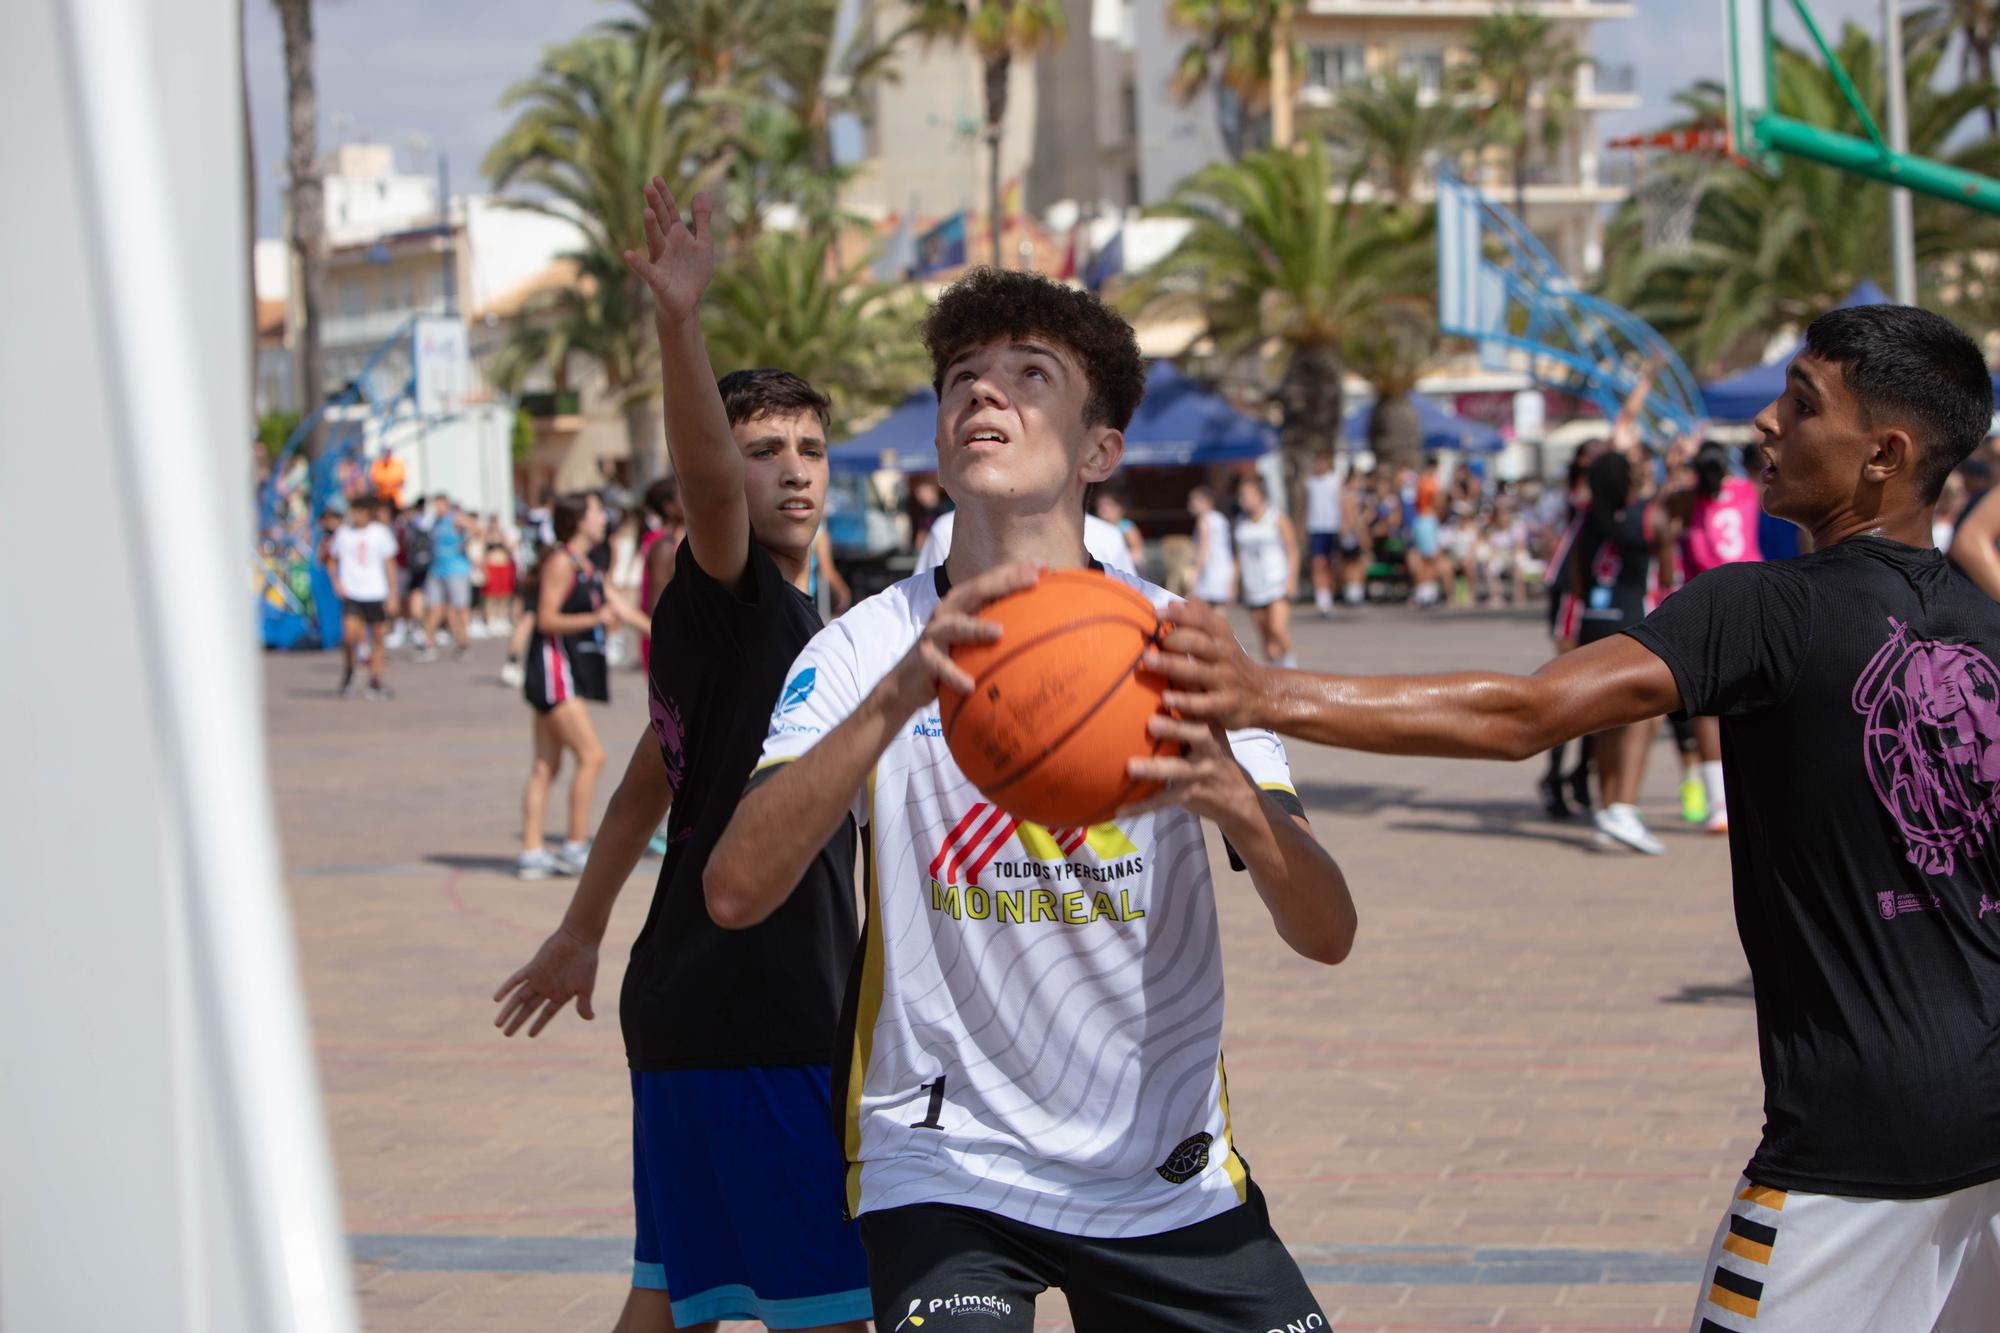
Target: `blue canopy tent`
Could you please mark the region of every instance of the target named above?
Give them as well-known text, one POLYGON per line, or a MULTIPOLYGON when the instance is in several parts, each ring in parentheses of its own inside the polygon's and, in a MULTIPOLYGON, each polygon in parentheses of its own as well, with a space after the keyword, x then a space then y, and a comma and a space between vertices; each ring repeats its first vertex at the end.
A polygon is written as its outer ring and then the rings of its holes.
MULTIPOLYGON (((1224 398, 1199 386, 1168 361, 1153 361, 1149 366, 1146 394, 1125 433, 1125 467, 1202 465, 1259 458, 1276 447, 1275 429, 1239 411, 1224 398)), ((897 469, 913 473, 934 472, 936 397, 928 388, 915 392, 870 430, 829 450, 829 464, 836 474, 865 473, 876 469, 885 450, 894 454, 897 469)))
MULTIPOLYGON (((1470 452, 1495 452, 1504 447, 1504 440, 1498 431, 1482 423, 1453 415, 1426 397, 1417 394, 1414 398, 1422 431, 1422 446, 1426 451, 1443 450, 1458 450, 1470 452)), ((1349 446, 1365 446, 1376 402, 1370 401, 1349 415, 1343 427, 1343 435, 1349 446)))
MULTIPOLYGON (((1707 416, 1714 421, 1747 422, 1783 392, 1788 364, 1804 348, 1802 339, 1777 358, 1716 381, 1701 386, 1707 416)), ((1888 295, 1872 281, 1863 280, 1841 303, 1840 308, 1891 303, 1888 295)))

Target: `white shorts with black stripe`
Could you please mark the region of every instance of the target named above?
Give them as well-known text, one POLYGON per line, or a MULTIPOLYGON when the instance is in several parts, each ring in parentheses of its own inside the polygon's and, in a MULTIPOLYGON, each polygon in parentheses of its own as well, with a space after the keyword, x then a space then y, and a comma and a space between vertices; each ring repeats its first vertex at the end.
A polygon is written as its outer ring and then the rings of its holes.
POLYGON ((1989 1333, 2000 1328, 2000 1181, 1937 1197, 1913 1200, 1855 1198, 1773 1189, 1741 1180, 1712 1245, 1690 1333, 1989 1333))

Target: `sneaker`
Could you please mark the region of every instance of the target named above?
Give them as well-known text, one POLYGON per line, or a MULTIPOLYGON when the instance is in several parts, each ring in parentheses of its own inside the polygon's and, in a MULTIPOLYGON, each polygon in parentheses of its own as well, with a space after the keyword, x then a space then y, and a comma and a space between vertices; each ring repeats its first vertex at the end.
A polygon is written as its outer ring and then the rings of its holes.
POLYGON ((388 632, 385 638, 385 646, 392 650, 402 648, 409 640, 408 634, 403 624, 397 623, 388 632))
POLYGON ((418 663, 428 663, 437 661, 438 655, 436 649, 427 646, 417 648, 411 655, 411 660, 418 663))
POLYGON ((507 687, 514 688, 519 688, 523 685, 524 677, 523 668, 517 660, 510 659, 502 667, 499 673, 500 683, 507 687))
POLYGON ((353 668, 349 667, 344 672, 337 691, 339 698, 353 698, 356 692, 353 668))
POLYGON ((580 874, 587 862, 591 847, 590 840, 580 841, 566 840, 556 854, 556 860, 566 868, 567 873, 580 874))
POLYGON ((362 695, 364 699, 371 701, 384 701, 393 700, 395 696, 391 689, 380 683, 371 683, 362 695))
POLYGON ((455 662, 464 660, 467 656, 469 652, 469 648, 464 644, 456 644, 452 651, 452 660, 455 662))
POLYGON ((1666 849, 1645 827, 1634 806, 1620 805, 1597 811, 1593 817, 1597 832, 1596 840, 1599 845, 1616 844, 1647 855, 1663 855, 1666 849))
POLYGON ((1729 826, 1726 808, 1720 808, 1711 812, 1706 820, 1705 827, 1706 832, 1713 835, 1726 835, 1729 830, 1729 826))
POLYGON ((1590 777, 1591 773, 1590 766, 1586 763, 1581 765, 1565 779, 1569 787, 1571 803, 1579 810, 1590 811, 1593 806, 1590 777))
POLYGON ((1682 819, 1689 824, 1702 824, 1707 820, 1709 812, 1705 784, 1698 775, 1691 775, 1682 782, 1680 790, 1682 819))
POLYGON ((545 848, 539 848, 520 853, 516 862, 516 873, 518 879, 534 881, 545 880, 555 875, 571 873, 545 848))

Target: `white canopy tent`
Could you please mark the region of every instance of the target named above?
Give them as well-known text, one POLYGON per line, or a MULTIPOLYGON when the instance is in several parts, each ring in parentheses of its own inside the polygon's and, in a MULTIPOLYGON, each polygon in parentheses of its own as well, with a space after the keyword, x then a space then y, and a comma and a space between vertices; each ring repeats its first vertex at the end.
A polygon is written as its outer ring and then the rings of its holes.
POLYGON ((25 1330, 142 1328, 170 1333, 347 1333, 355 1316, 273 827, 245 546, 250 529, 250 324, 237 0, 11 0, 0 8, 0 160, 13 202, 0 262, 0 504, 0 620, 13 650, 0 655, 9 762, 0 769, 0 935, 7 953, 0 983, 0 1328, 25 1330))

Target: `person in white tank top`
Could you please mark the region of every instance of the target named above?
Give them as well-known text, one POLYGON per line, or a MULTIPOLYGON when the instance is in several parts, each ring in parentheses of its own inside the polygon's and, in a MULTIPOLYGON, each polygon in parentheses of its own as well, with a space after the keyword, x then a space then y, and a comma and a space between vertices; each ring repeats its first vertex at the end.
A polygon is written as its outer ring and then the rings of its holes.
POLYGON ((1234 600, 1236 572, 1228 520, 1216 510, 1213 494, 1205 487, 1197 486, 1189 493, 1188 508, 1195 520, 1195 563, 1191 583, 1191 598, 1212 606, 1223 606, 1234 600))
POLYGON ((1297 538, 1289 517, 1272 506, 1262 480, 1248 475, 1238 485, 1239 516, 1233 530, 1242 599, 1258 629, 1266 660, 1285 667, 1296 666, 1289 626, 1289 602, 1296 592, 1299 557, 1297 538))
POLYGON ((1331 449, 1322 448, 1314 456, 1311 469, 1305 481, 1308 546, 1315 605, 1320 615, 1329 616, 1333 611, 1335 577, 1339 560, 1339 540, 1343 524, 1343 477, 1336 467, 1331 449))

